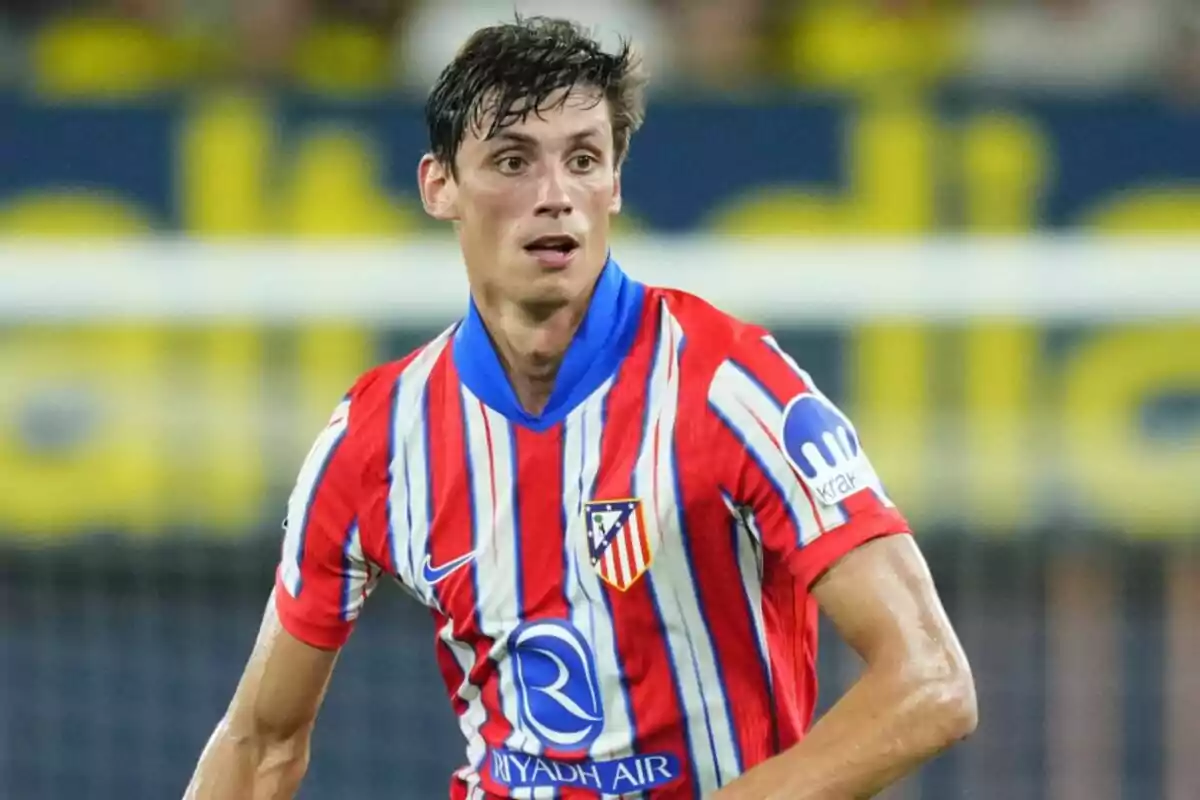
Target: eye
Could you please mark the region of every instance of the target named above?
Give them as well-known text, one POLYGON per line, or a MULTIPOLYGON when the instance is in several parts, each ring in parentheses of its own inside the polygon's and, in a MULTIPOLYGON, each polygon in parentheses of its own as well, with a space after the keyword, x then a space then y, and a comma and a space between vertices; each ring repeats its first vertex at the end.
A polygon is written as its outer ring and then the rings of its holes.
POLYGON ((572 157, 571 162, 571 167, 578 171, 587 171, 591 169, 597 164, 597 160, 593 155, 586 153, 581 153, 572 157))
POLYGON ((501 173, 510 175, 519 173, 525 167, 526 163, 525 159, 521 156, 517 155, 505 155, 496 160, 496 164, 497 168, 501 173))

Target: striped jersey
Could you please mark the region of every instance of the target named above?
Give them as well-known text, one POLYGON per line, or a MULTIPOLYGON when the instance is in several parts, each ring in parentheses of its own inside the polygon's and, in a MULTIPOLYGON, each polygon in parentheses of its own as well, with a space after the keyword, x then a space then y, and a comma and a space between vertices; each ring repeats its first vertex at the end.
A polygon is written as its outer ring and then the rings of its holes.
POLYGON ((520 408, 474 305, 463 320, 404 360, 374 368, 356 383, 312 446, 290 499, 275 598, 282 625, 297 638, 320 648, 340 647, 380 576, 391 577, 428 608, 433 620, 437 661, 467 745, 465 763, 450 779, 450 798, 699 798, 800 740, 811 720, 816 694, 816 607, 808 588, 834 561, 871 538, 909 531, 906 521, 885 493, 849 420, 764 330, 738 321, 686 292, 640 285, 610 260, 601 274, 588 311, 563 360, 549 404, 539 416, 520 408))

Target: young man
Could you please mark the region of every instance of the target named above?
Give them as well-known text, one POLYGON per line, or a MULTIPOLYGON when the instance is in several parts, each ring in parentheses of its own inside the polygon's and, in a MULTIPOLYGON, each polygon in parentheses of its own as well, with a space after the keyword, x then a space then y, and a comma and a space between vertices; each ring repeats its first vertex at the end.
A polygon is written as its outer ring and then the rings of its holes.
POLYGON ((340 646, 377 578, 388 574, 430 609, 436 623, 438 660, 466 741, 466 764, 451 778, 451 798, 643 796, 653 798, 843 798, 869 796, 972 731, 977 716, 971 672, 905 521, 884 492, 849 421, 764 331, 731 319, 692 295, 638 284, 609 257, 609 219, 621 206, 621 165, 643 116, 643 81, 630 51, 611 55, 566 21, 532 19, 478 31, 433 87, 427 106, 431 150, 418 167, 421 195, 430 215, 455 224, 472 290, 465 318, 412 356, 371 370, 353 387, 315 443, 293 493, 277 584, 245 675, 197 767, 190 798, 288 797, 306 771, 310 733, 340 646), (865 661, 863 676, 812 729, 818 606, 865 661))

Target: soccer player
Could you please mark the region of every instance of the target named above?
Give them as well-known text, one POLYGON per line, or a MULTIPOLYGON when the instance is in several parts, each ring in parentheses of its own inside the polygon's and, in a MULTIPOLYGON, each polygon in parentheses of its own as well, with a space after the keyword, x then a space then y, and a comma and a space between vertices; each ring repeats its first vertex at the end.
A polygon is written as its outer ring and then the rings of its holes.
POLYGON ((472 36, 433 87, 426 107, 431 148, 417 170, 424 207, 458 233, 471 291, 464 318, 417 352, 369 371, 350 389, 307 456, 291 499, 276 585, 248 666, 228 710, 201 756, 187 796, 198 798, 290 797, 307 769, 310 733, 340 648, 378 578, 388 575, 428 608, 435 624, 437 660, 467 744, 465 764, 450 779, 450 798, 635 796, 653 798, 852 798, 872 795, 973 730, 977 709, 970 670, 907 523, 880 484, 853 425, 763 329, 733 319, 692 295, 639 283, 610 255, 610 218, 621 209, 621 167, 643 115, 643 76, 629 49, 612 55, 568 21, 534 18, 483 29, 472 36), (860 680, 813 726, 818 607, 866 663, 860 680))

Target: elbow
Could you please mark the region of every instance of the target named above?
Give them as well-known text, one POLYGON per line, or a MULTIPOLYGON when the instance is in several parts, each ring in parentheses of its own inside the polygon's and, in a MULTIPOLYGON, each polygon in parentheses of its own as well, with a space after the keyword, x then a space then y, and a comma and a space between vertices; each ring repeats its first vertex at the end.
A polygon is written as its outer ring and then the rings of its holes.
POLYGON ((231 747, 240 752, 249 760, 255 773, 285 785, 298 785, 307 770, 310 751, 311 725, 275 725, 256 718, 253 723, 244 727, 232 726, 227 730, 227 739, 231 747))
POLYGON ((969 737, 977 730, 979 716, 977 697, 973 678, 969 674, 955 682, 946 692, 946 698, 943 702, 944 728, 949 745, 969 737))
POLYGON ((237 724, 241 721, 227 717, 221 720, 205 748, 184 796, 189 800, 206 798, 249 797, 290 797, 297 791, 308 766, 308 739, 257 730, 250 724, 237 724))
POLYGON ((302 777, 308 766, 311 736, 311 726, 289 727, 282 729, 267 727, 259 728, 254 734, 260 754, 260 771, 290 775, 297 774, 302 777))
POLYGON ((978 726, 978 705, 974 681, 969 669, 963 669, 924 683, 919 692, 923 700, 918 704, 921 709, 920 714, 933 739, 933 746, 939 750, 947 748, 971 736, 978 726))

